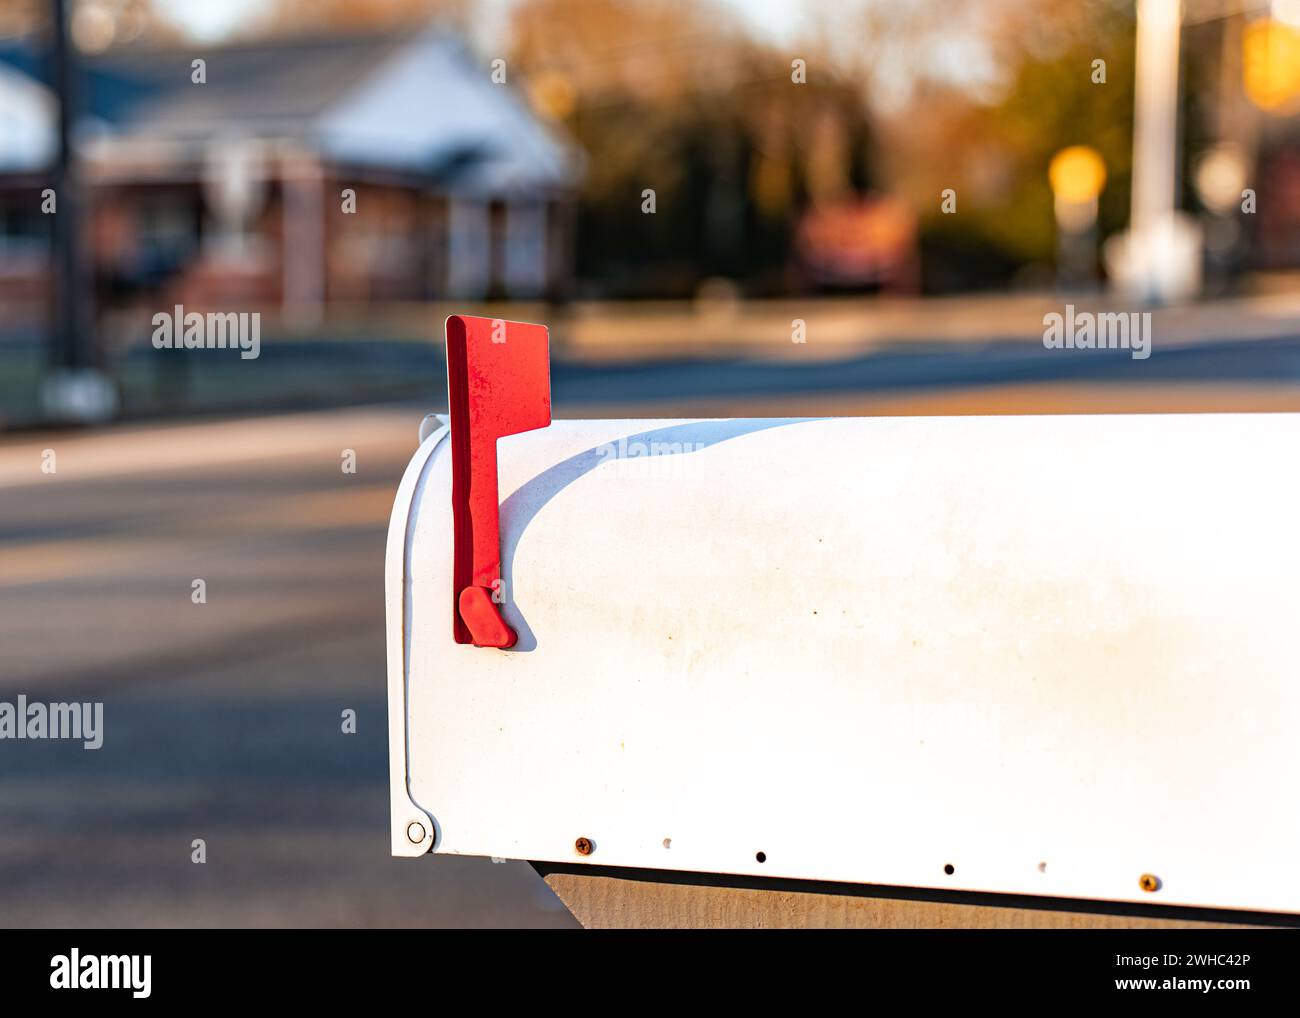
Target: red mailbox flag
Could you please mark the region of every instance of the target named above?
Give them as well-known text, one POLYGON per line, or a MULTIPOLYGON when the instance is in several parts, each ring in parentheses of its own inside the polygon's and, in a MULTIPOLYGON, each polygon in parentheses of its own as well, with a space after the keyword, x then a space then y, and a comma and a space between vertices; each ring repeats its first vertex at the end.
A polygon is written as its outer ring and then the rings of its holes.
POLYGON ((445 321, 453 481, 452 496, 454 527, 454 637, 456 642, 509 649, 518 637, 501 616, 499 605, 505 594, 501 582, 497 439, 550 425, 551 421, 548 331, 545 326, 454 314, 445 321))

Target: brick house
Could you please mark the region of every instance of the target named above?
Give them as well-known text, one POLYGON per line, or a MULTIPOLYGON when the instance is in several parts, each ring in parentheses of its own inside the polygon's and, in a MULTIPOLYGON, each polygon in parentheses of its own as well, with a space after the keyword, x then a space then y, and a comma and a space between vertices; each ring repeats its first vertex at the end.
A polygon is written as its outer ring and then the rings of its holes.
MULTIPOLYGON (((260 307, 308 325, 336 307, 395 301, 558 296, 569 282, 572 258, 571 215, 583 157, 449 35, 433 31, 404 37, 310 39, 190 50, 120 49, 84 59, 83 109, 76 141, 92 209, 88 224, 99 305, 106 310, 138 303, 260 307)), ((0 302, 11 311, 46 299, 49 226, 40 203, 54 149, 53 98, 44 84, 41 60, 28 48, 0 48, 0 302)))

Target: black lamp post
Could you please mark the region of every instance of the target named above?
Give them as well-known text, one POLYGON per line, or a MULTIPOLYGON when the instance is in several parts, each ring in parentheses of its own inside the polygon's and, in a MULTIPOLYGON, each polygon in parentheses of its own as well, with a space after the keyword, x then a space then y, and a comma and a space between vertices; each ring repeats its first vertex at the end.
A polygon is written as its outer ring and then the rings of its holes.
POLYGON ((75 49, 69 37, 70 0, 51 0, 52 32, 52 85, 58 99, 57 146, 52 176, 55 199, 51 269, 50 371, 41 393, 47 415, 56 421, 85 423, 110 418, 116 410, 117 398, 113 383, 97 369, 92 302, 93 281, 88 266, 84 223, 86 204, 73 136, 78 118, 80 83, 75 49))

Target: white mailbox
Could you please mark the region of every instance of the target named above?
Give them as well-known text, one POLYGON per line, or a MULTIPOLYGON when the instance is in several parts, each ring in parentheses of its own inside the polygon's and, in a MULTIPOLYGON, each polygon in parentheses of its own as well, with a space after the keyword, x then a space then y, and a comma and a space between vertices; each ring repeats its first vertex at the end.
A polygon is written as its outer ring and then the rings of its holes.
POLYGON ((587 865, 1300 913, 1300 611, 1300 493, 1293 464, 1300 441, 1300 416, 1284 415, 552 421, 538 401, 547 335, 540 327, 456 317, 448 321, 451 421, 422 440, 397 493, 386 554, 393 854, 454 853, 587 865), (482 449, 494 448, 490 485, 482 449))

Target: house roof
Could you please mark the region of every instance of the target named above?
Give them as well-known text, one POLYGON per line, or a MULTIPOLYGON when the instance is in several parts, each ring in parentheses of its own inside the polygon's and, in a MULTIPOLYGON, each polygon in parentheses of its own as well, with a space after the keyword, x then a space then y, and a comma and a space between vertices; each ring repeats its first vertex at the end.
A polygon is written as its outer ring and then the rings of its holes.
POLYGON ((90 63, 99 76, 133 84, 141 93, 122 109, 119 121, 128 130, 199 136, 236 125, 252 134, 297 133, 309 131, 312 123, 378 71, 402 46, 404 41, 394 38, 330 38, 200 49, 153 50, 135 47, 108 52, 90 63), (192 61, 205 60, 206 83, 192 83, 192 61))
MULTIPOLYGON (((455 37, 434 30, 412 36, 330 37, 199 48, 161 49, 132 46, 85 59, 82 105, 107 137, 126 140, 160 140, 199 148, 232 136, 297 141, 333 162, 429 175, 457 189, 492 192, 572 186, 581 174, 581 154, 534 115, 507 86, 495 85, 455 37), (192 82, 192 61, 204 59, 206 83, 192 82)), ((0 96, 9 81, 9 106, 21 106, 19 79, 48 81, 48 67, 28 49, 0 45, 0 96)), ((26 124, 50 119, 45 108, 24 118, 26 124)), ((0 146, 0 168, 15 164, 0 146)))

